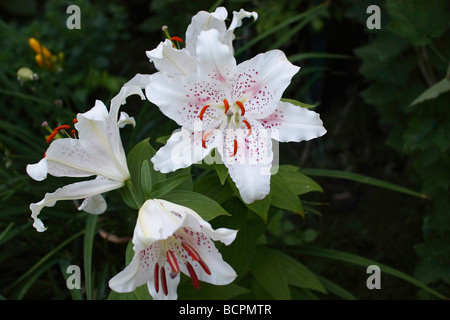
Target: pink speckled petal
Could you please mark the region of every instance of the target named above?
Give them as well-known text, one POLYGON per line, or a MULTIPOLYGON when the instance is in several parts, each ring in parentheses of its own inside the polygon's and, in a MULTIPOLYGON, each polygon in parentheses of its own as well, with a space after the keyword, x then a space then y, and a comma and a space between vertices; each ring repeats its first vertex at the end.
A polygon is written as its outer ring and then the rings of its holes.
POLYGON ((321 136, 326 133, 326 129, 325 129, 318 113, 286 102, 280 102, 276 110, 269 117, 260 120, 261 124, 267 129, 278 131, 273 137, 282 142, 287 142, 296 141, 294 142, 307 141, 321 136))
POLYGON ((300 68, 291 64, 287 59, 283 52, 279 50, 274 50, 259 54, 253 58, 238 65, 230 77, 230 83, 232 83, 232 91, 231 93, 232 101, 240 100, 244 105, 248 117, 255 119, 265 118, 274 112, 281 98, 283 93, 290 83, 293 76, 297 73, 300 68))
POLYGON ((192 74, 187 77, 182 77, 170 78, 160 73, 151 76, 150 85, 146 89, 146 93, 148 100, 157 105, 165 115, 187 129, 194 130, 196 122, 200 121, 200 111, 207 105, 212 106, 207 109, 203 116, 202 126, 202 130, 216 128, 220 123, 225 115, 224 114, 223 100, 229 98, 229 90, 225 85, 218 81, 201 74, 192 74))
POLYGON ((229 171, 230 176, 236 185, 244 202, 249 203, 262 199, 270 193, 270 172, 273 160, 272 143, 269 132, 256 120, 246 118, 251 127, 251 134, 248 135, 249 131, 246 124, 242 124, 241 129, 231 130, 226 130, 223 139, 223 147, 218 149, 222 156, 222 160, 229 171), (236 140, 237 150, 234 149, 235 143, 236 140), (231 156, 235 150, 235 155, 231 156))

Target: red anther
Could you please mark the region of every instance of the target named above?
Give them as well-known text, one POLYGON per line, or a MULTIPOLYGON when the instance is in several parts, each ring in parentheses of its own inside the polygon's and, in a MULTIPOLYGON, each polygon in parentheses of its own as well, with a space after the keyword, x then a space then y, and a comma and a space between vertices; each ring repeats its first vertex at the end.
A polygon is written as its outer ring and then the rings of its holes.
POLYGON ((154 271, 154 284, 156 293, 160 292, 159 291, 159 265, 160 264, 156 263, 154 271))
POLYGON ((78 122, 77 118, 74 118, 73 120, 73 124, 76 124, 78 122))
POLYGON ((240 101, 236 101, 236 103, 241 110, 241 116, 244 116, 245 112, 245 109, 243 103, 240 101))
POLYGON ((232 157, 236 155, 238 146, 237 140, 234 140, 234 149, 232 154, 230 154, 230 157, 232 157))
POLYGON ((68 125, 62 125, 57 127, 52 131, 58 131, 58 132, 62 130, 68 129, 72 128, 68 125))
POLYGON ((191 246, 185 242, 181 242, 182 246, 188 253, 192 258, 193 260, 197 261, 201 261, 201 258, 197 251, 191 246))
POLYGON ((225 115, 227 113, 230 107, 228 102, 225 98, 223 101, 225 108, 225 115))
POLYGON ((203 116, 206 110, 206 109, 210 107, 210 105, 205 105, 207 106, 204 106, 200 112, 199 116, 200 120, 203 120, 203 116))
POLYGON ((44 153, 43 158, 47 157, 46 156, 46 153, 44 153))
POLYGON ((180 272, 180 268, 178 264, 177 260, 174 253, 170 250, 166 252, 167 259, 171 267, 173 272, 177 274, 178 273, 180 272))
POLYGON ((53 130, 53 131, 48 137, 46 141, 48 142, 46 143, 50 143, 53 139, 61 130, 70 129, 70 126, 68 125, 62 125, 57 127, 53 130))
POLYGON ((208 275, 211 275, 211 272, 209 268, 203 260, 199 260, 201 261, 198 261, 200 265, 203 269, 208 275))
POLYGON ((206 132, 202 138, 202 147, 206 149, 207 148, 206 145, 206 141, 207 137, 213 132, 206 132))
POLYGON ((72 137, 75 138, 76 136, 76 130, 72 130, 71 133, 72 137))
POLYGON ((247 120, 243 120, 244 124, 246 124, 247 127, 249 131, 247 135, 250 136, 252 132, 252 128, 250 124, 247 120))
POLYGON ((179 37, 175 36, 174 36, 169 39, 172 41, 176 41, 181 43, 182 42, 184 41, 179 37))
POLYGON ((53 131, 47 138, 47 143, 50 143, 53 139, 58 133, 58 131, 53 131))
POLYGON ((186 262, 186 266, 188 270, 189 274, 191 278, 192 284, 195 289, 199 289, 200 287, 200 283, 196 274, 192 266, 189 262, 186 262))
POLYGON ((161 276, 161 280, 162 288, 163 291, 166 296, 168 295, 168 288, 166 278, 165 270, 163 266, 160 269, 161 276))

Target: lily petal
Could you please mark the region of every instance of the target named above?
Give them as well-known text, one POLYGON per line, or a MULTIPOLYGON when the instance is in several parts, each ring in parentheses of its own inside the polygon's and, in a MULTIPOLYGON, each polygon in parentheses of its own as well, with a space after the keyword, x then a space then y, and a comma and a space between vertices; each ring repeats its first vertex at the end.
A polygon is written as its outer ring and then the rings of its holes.
MULTIPOLYGON (((185 168, 195 163, 199 162, 206 157, 214 146, 214 144, 208 144, 207 148, 203 148, 202 143, 203 135, 201 131, 191 131, 183 128, 178 130, 170 137, 165 146, 161 147, 151 160, 153 162, 155 170, 165 173, 171 172, 181 168, 185 168)), ((213 140, 212 135, 211 138, 213 140)))
POLYGON ((168 39, 164 40, 166 41, 160 43, 157 48, 146 52, 147 56, 154 64, 157 70, 161 72, 170 77, 174 76, 183 75, 185 76, 196 71, 196 61, 194 57, 190 54, 186 48, 180 50, 173 47, 172 42, 168 39))
POLYGON ((226 33, 225 19, 227 18, 228 14, 227 10, 223 7, 218 7, 215 12, 211 13, 205 11, 201 11, 196 14, 192 19, 190 24, 187 28, 186 33, 186 48, 193 57, 197 54, 196 50, 198 37, 202 31, 205 31, 213 29, 217 30, 221 35, 226 33))
POLYGON ((242 129, 230 130, 226 130, 223 148, 217 148, 221 154, 223 162, 228 169, 230 176, 236 185, 244 202, 249 203, 262 199, 268 195, 270 191, 270 172, 273 160, 272 143, 269 132, 265 129, 262 126, 258 121, 250 119, 249 123, 253 129, 249 137, 246 130, 242 129))
POLYGON ((229 97, 229 88, 219 81, 211 79, 204 75, 200 74, 191 74, 187 77, 182 77, 170 78, 161 73, 152 75, 150 84, 146 88, 146 95, 148 100, 158 106, 165 115, 175 121, 181 126, 193 131, 195 125, 199 120, 201 110, 207 105, 211 106, 203 118, 202 125, 204 130, 217 127, 221 121, 224 114, 223 100, 229 97))
POLYGON ((107 208, 107 204, 105 200, 102 195, 95 195, 85 199, 78 209, 78 210, 87 212, 91 214, 101 214, 105 212, 107 208))
POLYGON ((307 141, 322 136, 327 132, 323 125, 323 123, 318 113, 292 104, 287 102, 280 102, 274 113, 268 117, 260 120, 261 124, 267 129, 276 130, 278 131, 278 136, 277 140, 281 142, 289 142, 296 141, 294 142, 307 141))
POLYGON ((258 16, 257 12, 249 12, 242 9, 238 12, 234 11, 233 13, 233 17, 230 25, 227 31, 225 36, 223 38, 223 42, 229 46, 232 50, 234 52, 232 41, 235 39, 234 30, 239 27, 242 26, 242 21, 244 18, 248 18, 253 17, 254 20, 257 20, 258 16))
POLYGON ((26 170, 27 174, 32 178, 37 181, 41 181, 46 179, 48 173, 47 160, 48 159, 44 158, 39 161, 39 162, 35 164, 31 164, 27 165, 26 170))
POLYGON ((93 132, 90 141, 85 141, 88 139, 76 139, 66 138, 53 141, 46 153, 46 160, 49 174, 58 177, 66 176, 75 177, 87 177, 93 175, 99 175, 113 180, 122 181, 128 179, 129 175, 127 168, 122 166, 118 161, 115 155, 108 144, 99 142, 100 139, 105 139, 105 135, 100 134, 96 136, 96 132, 93 132))
POLYGON ((45 194, 44 199, 37 203, 30 204, 30 208, 32 212, 31 216, 34 220, 33 226, 40 232, 45 231, 46 229, 43 223, 38 217, 42 208, 47 207, 51 207, 55 205, 57 201, 64 200, 73 200, 82 199, 93 196, 122 187, 125 183, 118 181, 114 181, 106 179, 96 179, 92 180, 74 183, 58 189, 54 192, 45 194))
POLYGON ((233 86, 232 95, 234 101, 239 100, 244 104, 247 116, 254 119, 259 119, 267 117, 274 112, 281 98, 283 93, 290 83, 293 76, 298 72, 300 68, 290 63, 283 52, 279 50, 273 50, 258 55, 251 59, 243 62, 237 66, 234 72, 230 77, 233 86))
POLYGON ((225 83, 230 74, 236 67, 236 61, 229 46, 222 43, 220 39, 220 35, 219 31, 215 29, 201 32, 198 38, 197 45, 197 52, 198 70, 199 72, 219 81, 225 83))
MULTIPOLYGON (((135 254, 131 262, 120 272, 111 279, 110 278, 109 284, 110 288, 116 292, 122 293, 127 292, 132 292, 138 287, 144 284, 148 281, 149 276, 149 272, 152 272, 155 262, 149 266, 144 263, 142 254, 135 254)), ((157 250, 159 250, 159 246, 157 243, 156 246, 152 247, 151 251, 157 254, 157 250)))
POLYGON ((119 120, 117 124, 119 128, 123 128, 125 125, 129 124, 135 127, 136 123, 134 117, 130 117, 126 112, 121 112, 119 120))

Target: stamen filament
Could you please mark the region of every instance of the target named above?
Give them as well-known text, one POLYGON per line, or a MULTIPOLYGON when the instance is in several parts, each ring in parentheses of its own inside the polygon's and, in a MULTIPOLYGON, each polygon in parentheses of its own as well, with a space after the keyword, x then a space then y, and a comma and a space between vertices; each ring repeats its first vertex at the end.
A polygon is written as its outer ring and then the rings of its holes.
POLYGON ((236 101, 236 103, 241 110, 241 116, 244 116, 245 112, 245 109, 243 103, 240 101, 236 101))
POLYGON ((180 272, 180 268, 178 264, 177 260, 174 253, 170 250, 166 252, 167 259, 172 269, 173 273, 177 274, 180 272))
POLYGON ((204 106, 200 112, 199 116, 200 120, 203 120, 203 116, 206 110, 206 109, 210 107, 210 105, 205 105, 207 106, 204 106))
POLYGON ((192 258, 193 260, 197 261, 201 261, 201 257, 200 256, 194 248, 185 242, 182 242, 181 244, 182 246, 188 253, 192 258))
POLYGON ((192 284, 195 289, 199 289, 200 287, 200 283, 194 269, 193 269, 192 265, 188 262, 186 262, 186 266, 188 270, 189 274, 191 278, 192 284))
POLYGON ((252 132, 252 128, 250 124, 247 120, 243 120, 243 122, 247 127, 249 131, 247 135, 250 136, 252 132))

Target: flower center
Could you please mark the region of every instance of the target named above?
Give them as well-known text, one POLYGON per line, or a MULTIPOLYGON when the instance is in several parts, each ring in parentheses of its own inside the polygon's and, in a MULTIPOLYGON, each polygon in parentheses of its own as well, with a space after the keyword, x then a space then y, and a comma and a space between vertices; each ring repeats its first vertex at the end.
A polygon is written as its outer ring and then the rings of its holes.
POLYGON ((182 230, 165 240, 161 242, 159 259, 154 268, 154 287, 157 294, 161 287, 162 291, 167 297, 168 293, 168 289, 165 265, 165 262, 169 264, 171 271, 169 275, 171 279, 174 279, 181 271, 179 260, 186 266, 194 288, 199 290, 200 286, 200 283, 197 275, 191 263, 187 259, 188 256, 202 267, 206 274, 211 275, 211 271, 201 257, 198 251, 189 242, 188 237, 189 229, 183 228, 182 230), (174 250, 175 247, 178 250, 174 250))
MULTIPOLYGON (((236 129, 241 127, 241 123, 245 124, 248 132, 246 136, 250 136, 252 132, 252 128, 250 124, 247 120, 240 118, 244 116, 246 111, 244 105, 241 101, 237 100, 231 107, 227 99, 223 99, 223 104, 216 107, 218 109, 224 109, 224 114, 225 116, 221 126, 219 127, 222 129, 236 129)), ((200 121, 203 121, 207 109, 211 108, 211 105, 205 105, 201 110, 199 114, 200 121)), ((207 148, 206 142, 208 138, 212 131, 207 131, 202 138, 202 147, 207 148)), ((237 140, 234 140, 233 152, 229 155, 232 157, 236 155, 238 147, 237 140)))

